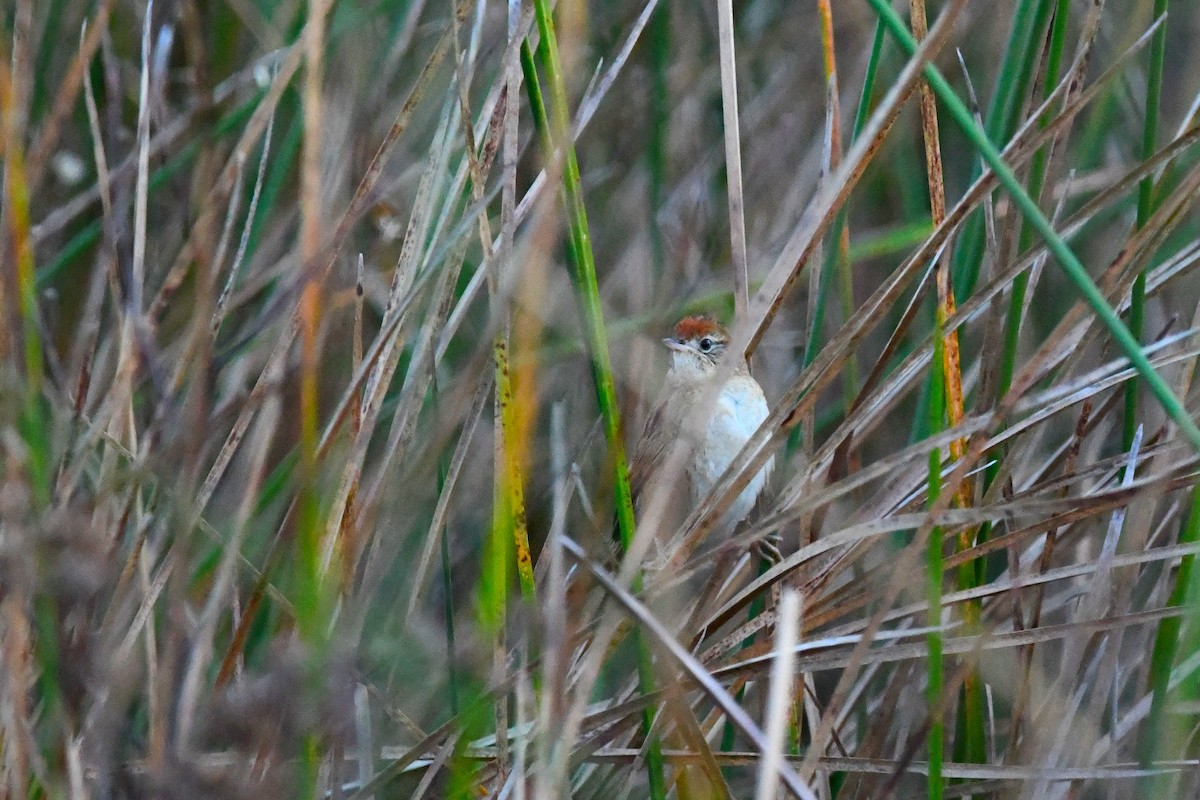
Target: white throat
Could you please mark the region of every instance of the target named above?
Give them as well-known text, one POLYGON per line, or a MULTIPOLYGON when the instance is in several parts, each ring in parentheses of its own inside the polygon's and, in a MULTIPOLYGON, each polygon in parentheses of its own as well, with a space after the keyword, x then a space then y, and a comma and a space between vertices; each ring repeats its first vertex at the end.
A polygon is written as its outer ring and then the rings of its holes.
POLYGON ((670 374, 672 381, 679 384, 693 384, 702 382, 714 373, 713 365, 698 355, 690 352, 672 351, 672 363, 670 374))

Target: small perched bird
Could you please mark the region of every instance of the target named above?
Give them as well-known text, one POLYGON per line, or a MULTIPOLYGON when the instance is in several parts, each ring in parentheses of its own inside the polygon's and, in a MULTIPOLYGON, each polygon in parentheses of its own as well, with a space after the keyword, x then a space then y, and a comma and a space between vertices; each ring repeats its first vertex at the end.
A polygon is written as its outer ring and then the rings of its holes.
MULTIPOLYGON (((672 493, 661 531, 682 522, 686 512, 702 501, 769 413, 762 388, 749 372, 743 354, 728 352, 731 337, 725 327, 707 315, 686 316, 676 324, 672 336, 662 340, 670 351, 671 363, 662 391, 639 439, 631 469, 631 484, 641 512, 657 476, 663 469, 674 442, 682 436, 690 440, 684 463, 685 480, 661 490, 672 493), (737 358, 732 370, 720 388, 711 384, 725 358, 737 358)), ((773 467, 773 458, 755 475, 723 516, 717 530, 728 533, 750 514, 773 467)))

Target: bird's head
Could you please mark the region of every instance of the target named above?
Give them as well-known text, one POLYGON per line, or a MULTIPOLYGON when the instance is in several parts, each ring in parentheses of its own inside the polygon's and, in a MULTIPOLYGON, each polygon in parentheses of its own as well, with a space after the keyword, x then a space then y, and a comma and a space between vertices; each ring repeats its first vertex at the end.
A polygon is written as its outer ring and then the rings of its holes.
POLYGON ((677 378, 687 380, 701 380, 712 374, 728 347, 730 340, 729 332, 723 325, 707 315, 692 315, 683 318, 676 325, 672 336, 663 339, 663 343, 670 349, 672 357, 671 371, 677 378))

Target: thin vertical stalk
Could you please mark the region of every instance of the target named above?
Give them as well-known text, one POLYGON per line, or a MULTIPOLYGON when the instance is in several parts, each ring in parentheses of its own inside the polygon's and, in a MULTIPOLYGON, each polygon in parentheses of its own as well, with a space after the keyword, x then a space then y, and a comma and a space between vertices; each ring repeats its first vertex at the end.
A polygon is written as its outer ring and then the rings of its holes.
MULTIPOLYGON (((506 630, 509 572, 517 515, 506 457, 509 445, 506 441, 504 419, 512 406, 511 390, 506 380, 504 388, 497 384, 493 424, 493 503, 490 533, 484 548, 482 572, 480 578, 480 607, 482 628, 490 634, 492 646, 492 680, 496 681, 505 674, 507 654, 506 630)), ((507 693, 498 693, 493 699, 493 715, 497 768, 502 773, 506 768, 507 693)), ((495 340, 494 353, 497 375, 508 370, 505 348, 506 333, 500 333, 495 340)))
MULTIPOLYGON (((1139 765, 1148 770, 1156 758, 1163 743, 1170 740, 1164 733, 1174 727, 1174 723, 1167 719, 1166 709, 1171 673, 1179 643, 1183 620, 1181 616, 1168 616, 1159 621, 1153 645, 1149 670, 1151 701, 1150 709, 1137 744, 1137 756, 1139 765)), ((1167 606, 1174 608, 1182 607, 1192 591, 1195 555, 1187 554, 1181 558, 1167 606)), ((1200 486, 1193 488, 1189 515, 1180 533, 1179 545, 1190 545, 1200 540, 1200 486)), ((1161 786, 1162 775, 1147 775, 1141 779, 1142 797, 1164 796, 1155 786, 1161 786)))
POLYGON ((662 204, 666 179, 668 134, 670 111, 667 75, 670 56, 670 2, 661 3, 652 14, 646 30, 650 60, 650 105, 647 155, 649 222, 653 272, 656 290, 665 272, 666 262, 664 235, 659 218, 659 211, 662 204))
MULTIPOLYGON (((940 631, 943 570, 942 533, 936 526, 931 533, 927 548, 927 622, 930 632, 927 636, 928 679, 927 690, 927 705, 930 722, 928 753, 927 796, 933 800, 939 800, 944 790, 942 771, 944 727, 941 698, 943 686, 942 642, 940 631)), ((931 389, 928 400, 929 429, 932 434, 957 424, 963 416, 957 332, 945 335, 945 322, 954 312, 954 298, 949 267, 943 255, 938 255, 939 263, 936 267, 937 302, 933 335, 935 341, 931 371, 931 389)), ((946 208, 938 119, 933 91, 926 80, 919 85, 919 102, 932 224, 938 226, 945 220, 946 208)), ((939 449, 933 448, 929 457, 928 500, 932 506, 940 494, 941 457, 939 449)), ((928 32, 924 0, 910 0, 910 13, 913 36, 918 43, 928 32)), ((964 507, 969 497, 969 484, 964 480, 954 502, 964 507)), ((963 454, 965 443, 959 438, 950 444, 951 457, 958 460, 963 454)))
MULTIPOLYGON (((499 316, 505 320, 493 343, 496 387, 495 474, 496 506, 493 517, 494 533, 512 541, 523 600, 533 603, 536 597, 528 535, 524 491, 524 476, 527 459, 530 420, 536 409, 536 396, 533 388, 534 376, 531 359, 522 364, 515 375, 511 365, 510 350, 513 345, 511 318, 506 308, 499 316)), ((507 562, 495 565, 494 578, 506 582, 508 571, 507 562)), ((500 291, 494 290, 493 299, 500 299, 500 291)))
MULTIPOLYGON (((929 420, 931 433, 941 432, 943 425, 954 427, 961 422, 963 415, 961 364, 957 332, 943 334, 945 321, 955 313, 955 300, 948 260, 943 254, 936 270, 937 308, 935 314, 935 336, 941 339, 940 354, 932 363, 932 371, 940 371, 941 386, 930 392, 929 420), (939 410, 934 404, 939 402, 943 404, 939 410)), ((919 99, 932 223, 938 227, 946 217, 944 182, 938 122, 935 99, 928 82, 922 82, 919 89, 919 99)), ((977 671, 971 670, 965 677, 962 689, 963 700, 964 738, 955 747, 964 750, 969 761, 980 762, 984 760, 984 741, 983 686, 977 671)), ((911 23, 914 37, 919 42, 928 33, 924 0, 910 0, 911 23)), ((970 480, 962 481, 952 503, 963 509, 970 504, 972 494, 970 480)), ((964 606, 964 621, 969 631, 978 626, 977 607, 969 603, 964 606)), ((965 439, 955 439, 950 442, 950 457, 959 460, 965 452, 965 439)), ((968 550, 972 543, 967 533, 959 535, 957 550, 968 550)), ((940 685, 936 696, 931 694, 930 714, 934 714, 935 702, 940 709, 940 685)), ((937 566, 941 558, 940 535, 930 540, 937 543, 937 566)), ((939 711, 934 721, 939 731, 944 724, 939 711)), ((931 460, 931 469, 940 469, 940 459, 931 460)), ((941 780, 934 781, 931 768, 931 795, 935 781, 940 792, 941 780)), ((935 748, 934 738, 931 731, 930 748, 935 748)), ((940 757, 941 741, 936 745, 940 757)), ((940 571, 937 577, 940 587, 940 571)))
MULTIPOLYGON (((945 194, 938 120, 934 96, 928 82, 921 82, 919 92, 924 148, 932 223, 935 227, 942 224, 946 217, 945 194)), ((941 360, 933 362, 935 369, 942 369, 946 423, 952 427, 958 425, 963 418, 963 402, 958 338, 956 330, 945 336, 941 360)), ((941 322, 951 317, 956 310, 950 271, 939 264, 937 274, 938 311, 941 322)), ((911 0, 910 5, 914 37, 919 42, 927 33, 924 0, 911 0)), ((964 481, 956 497, 956 502, 960 508, 968 505, 970 496, 970 481, 964 481)), ((956 439, 951 442, 950 453, 954 460, 962 457, 965 447, 965 439, 956 439)))
POLYGON ((440 546, 440 556, 442 572, 443 596, 443 611, 446 627, 446 635, 447 674, 450 710, 453 716, 457 716, 460 711, 456 646, 455 619, 455 609, 453 595, 452 572, 448 536, 442 535, 440 546))
MULTIPOLYGON (((299 314, 301 333, 300 406, 300 483, 297 520, 298 558, 296 597, 296 617, 301 638, 310 647, 313 666, 319 665, 324 651, 327 628, 322 560, 320 505, 317 486, 318 456, 318 387, 319 369, 318 338, 320 320, 321 280, 313 266, 319 257, 323 241, 323 205, 321 171, 323 112, 322 86, 325 21, 329 0, 312 0, 302 37, 305 57, 302 160, 300 204, 301 220, 300 240, 302 280, 299 314)), ((299 772, 299 797, 319 796, 320 745, 316 733, 310 731, 305 736, 299 772)), ((309 678, 314 681, 319 673, 315 668, 309 678)))
MULTIPOLYGON (((439 533, 440 547, 440 560, 443 596, 443 610, 445 633, 448 698, 452 716, 457 716, 460 710, 459 693, 459 680, 456 656, 455 610, 449 539, 444 525, 439 533)), ((437 485, 439 497, 444 490, 448 472, 447 460, 444 452, 438 460, 437 485)), ((438 386, 435 370, 431 385, 431 394, 437 408, 438 386)))
MULTIPOLYGON (((0 52, 0 117, 3 128, 0 140, 4 155, 4 203, 7 213, 9 241, 14 257, 15 280, 11 284, 18 290, 17 305, 21 319, 22 349, 25 384, 24 407, 21 420, 21 434, 28 446, 26 467, 37 506, 42 508, 50 502, 50 437, 41 400, 43 373, 43 356, 38 316, 35 260, 30 233, 29 198, 24 161, 24 153, 17 125, 20 114, 15 107, 16 99, 11 72, 5 55, 0 52)), ((0 331, 0 357, 7 355, 5 334, 0 331)))
MULTIPOLYGON (((28 111, 22 106, 4 48, 0 45, 0 145, 4 160, 3 209, 8 220, 8 244, 12 249, 15 281, 0 275, 0 282, 16 287, 23 342, 24 392, 19 428, 26 447, 24 477, 32 491, 30 511, 38 512, 50 504, 50 435, 41 397, 43 363, 36 298, 36 271, 30 233, 29 196, 20 121, 28 111)), ((6 718, 0 730, 5 756, 4 786, 12 797, 30 792, 30 763, 37 752, 15 736, 29 720, 29 705, 39 669, 46 677, 61 674, 52 667, 58 656, 54 642, 57 623, 44 624, 33 616, 53 602, 44 597, 33 601, 17 582, 0 597, 0 618, 4 629, 0 634, 0 657, 6 685, 0 691, 5 696, 6 718)), ((58 710, 58 688, 53 677, 41 678, 43 710, 58 710)), ((0 365, 8 361, 7 331, 0 331, 0 365)), ((0 305, 6 313, 11 306, 0 287, 0 305)), ((9 485, 17 485, 21 478, 10 473, 6 477, 9 485)), ((10 453, 5 456, 9 466, 18 459, 10 453)))
POLYGON ((301 269, 305 271, 299 309, 301 328, 300 413, 300 489, 298 526, 300 569, 296 608, 299 626, 304 639, 312 645, 320 638, 323 627, 320 621, 320 537, 319 504, 316 488, 318 437, 318 385, 319 371, 317 341, 320 322, 320 282, 311 267, 319 257, 323 236, 323 216, 321 162, 323 114, 322 81, 325 14, 328 8, 327 0, 315 0, 310 7, 309 19, 302 34, 306 60, 303 110, 304 128, 301 177, 301 269))
MULTIPOLYGON (((852 146, 858 139, 870 116, 872 98, 886 34, 886 28, 881 18, 877 22, 848 145, 852 146)), ((854 311, 853 302, 852 264, 854 260, 854 253, 849 248, 843 255, 839 247, 837 259, 842 292, 842 308, 844 321, 850 319, 854 311)), ((858 392, 858 364, 856 355, 852 353, 847 361, 843 374, 845 413, 851 409, 858 392)), ((849 239, 847 217, 849 200, 839 211, 831 227, 830 242, 840 243, 844 239, 849 247, 849 239)), ((844 781, 847 773, 835 771, 830 777, 831 784, 837 785, 844 781)), ((821 288, 823 295, 827 290, 827 284, 823 282, 821 288)), ((928 230, 928 226, 923 223, 921 227, 922 231, 928 230)), ((818 306, 825 301, 819 298, 818 306)), ((859 250, 863 244, 860 240, 859 250)))
MULTIPOLYGON (((870 116, 871 101, 885 34, 884 24, 880 20, 876 26, 858 105, 855 116, 849 143, 854 145, 870 116)), ((841 283, 843 319, 850 319, 854 312, 852 271, 853 253, 848 250, 844 255, 840 254, 838 268, 841 283)), ((856 355, 852 353, 847 362, 843 380, 847 411, 853 402, 858 390, 858 364, 856 355)), ((844 205, 835 220, 831 235, 831 241, 840 241, 842 237, 841 230, 847 226, 847 209, 844 205)), ((849 243, 848 233, 845 240, 849 243)))
MULTIPOLYGON (((926 636, 928 673, 926 699, 930 721, 927 745, 928 770, 927 775, 927 797, 931 800, 941 800, 945 788, 942 776, 944 723, 942 717, 943 663, 943 644, 940 630, 941 618, 943 568, 942 529, 934 525, 927 542, 925 583, 927 608, 926 625, 929 630, 926 636)), ((940 303, 936 310, 928 410, 930 431, 942 430, 945 423, 944 375, 938 367, 944 357, 944 319, 940 303)), ((941 491, 941 464, 940 449, 933 448, 929 455, 928 494, 927 502, 931 508, 936 504, 941 491)), ((948 269, 944 264, 939 269, 948 269)))
POLYGON ((726 174, 731 251, 734 280, 735 315, 740 320, 745 318, 749 304, 749 289, 740 140, 740 126, 738 102, 732 0, 717 0, 724 137, 726 164, 726 174))
MULTIPOLYGON (((1143 159, 1151 158, 1156 150, 1158 120, 1161 100, 1163 72, 1165 63, 1166 27, 1165 21, 1154 32, 1150 49, 1141 155, 1143 159)), ((1132 288, 1129 317, 1129 328, 1134 337, 1140 342, 1144 333, 1146 274, 1145 269, 1137 275, 1132 288)), ((1122 433, 1123 449, 1127 450, 1137 428, 1137 406, 1139 382, 1132 377, 1125 385, 1124 414, 1122 433)), ((1136 229, 1142 229, 1155 210, 1154 194, 1154 175, 1148 175, 1140 181, 1137 202, 1136 229)), ((1168 0, 1155 0, 1152 20, 1158 20, 1167 14, 1168 0)))
MULTIPOLYGON (((523 598, 532 603, 534 599, 533 578, 528 543, 524 491, 524 471, 527 429, 522 420, 534 412, 533 401, 517 402, 510 355, 512 348, 512 314, 509 301, 500 288, 500 270, 512 250, 506 237, 501 243, 500 259, 492 249, 492 234, 484 200, 484 184, 498 146, 500 127, 514 122, 506 116, 507 96, 496 107, 488 126, 482 154, 476 142, 469 100, 470 74, 459 41, 464 6, 459 6, 452 21, 458 102, 469 178, 469 197, 478 209, 476 216, 490 301, 500 325, 492 343, 495 374, 495 400, 493 420, 493 500, 490 536, 485 547, 480 584, 480 609, 483 626, 492 636, 492 682, 502 681, 507 670, 508 652, 506 630, 510 564, 515 553, 523 598)), ((503 784, 510 768, 508 732, 509 716, 507 693, 499 693, 492 698, 496 780, 503 784)), ((508 33, 510 43, 518 37, 517 17, 510 6, 508 33)))

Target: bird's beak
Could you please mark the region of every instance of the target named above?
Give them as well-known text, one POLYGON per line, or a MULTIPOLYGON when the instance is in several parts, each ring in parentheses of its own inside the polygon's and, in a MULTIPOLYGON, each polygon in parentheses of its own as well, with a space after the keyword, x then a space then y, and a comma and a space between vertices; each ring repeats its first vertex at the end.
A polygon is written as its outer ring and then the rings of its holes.
POLYGON ((661 340, 667 348, 674 351, 683 352, 689 352, 690 348, 686 345, 672 338, 665 338, 661 340))

